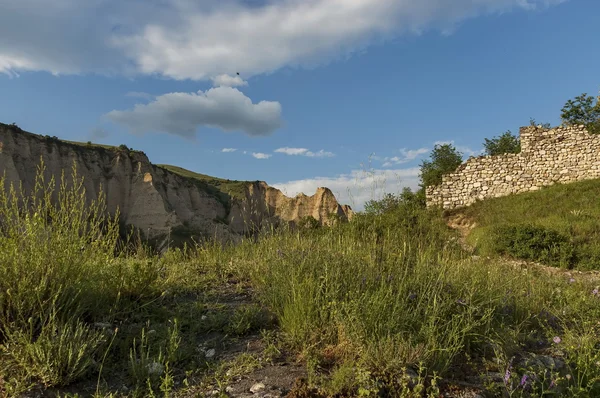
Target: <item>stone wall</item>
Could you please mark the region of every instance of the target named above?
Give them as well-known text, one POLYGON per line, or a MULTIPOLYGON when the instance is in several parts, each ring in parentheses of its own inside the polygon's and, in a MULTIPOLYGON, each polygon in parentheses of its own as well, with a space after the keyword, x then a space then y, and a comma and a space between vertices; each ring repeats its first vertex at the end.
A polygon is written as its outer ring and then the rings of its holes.
POLYGON ((568 183, 588 179, 600 178, 600 135, 592 135, 582 126, 560 127, 550 130, 532 126, 520 128, 521 153, 492 156, 471 157, 453 173, 443 176, 441 185, 426 187, 427 206, 441 205, 445 209, 468 206, 479 200, 496 197, 506 196, 511 194, 538 190, 542 187, 556 183, 568 183))

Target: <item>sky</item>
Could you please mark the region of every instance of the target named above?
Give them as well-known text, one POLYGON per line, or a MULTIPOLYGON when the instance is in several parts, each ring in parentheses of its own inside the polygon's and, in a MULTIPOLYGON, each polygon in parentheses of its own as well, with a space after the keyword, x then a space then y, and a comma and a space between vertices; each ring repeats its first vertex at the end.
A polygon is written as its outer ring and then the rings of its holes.
POLYGON ((560 110, 566 101, 582 93, 597 95, 600 86, 597 20, 600 16, 600 0, 69 0, 0 0, 0 122, 17 124, 25 130, 69 140, 128 146, 145 152, 154 164, 170 164, 221 178, 265 181, 291 196, 301 192, 311 196, 319 186, 329 187, 340 201, 360 211, 366 201, 409 187, 417 189, 419 166, 437 143, 452 143, 466 158, 481 154, 484 140, 509 130, 515 133, 533 118, 541 123, 560 124, 560 110))

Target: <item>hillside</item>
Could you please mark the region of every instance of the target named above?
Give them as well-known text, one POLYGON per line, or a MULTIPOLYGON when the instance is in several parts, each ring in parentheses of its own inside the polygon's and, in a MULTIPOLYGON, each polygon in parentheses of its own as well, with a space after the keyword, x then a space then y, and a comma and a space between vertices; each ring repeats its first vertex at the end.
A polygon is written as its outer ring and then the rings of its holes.
POLYGON ((212 177, 169 165, 153 165, 143 151, 132 150, 124 146, 114 147, 89 143, 63 141, 55 137, 43 136, 26 132, 13 125, 0 124, 0 167, 6 175, 5 189, 12 183, 21 183, 27 193, 35 186, 36 166, 43 159, 46 179, 53 177, 59 181, 62 171, 69 177, 74 164, 78 175, 82 177, 88 201, 96 197, 101 190, 105 194, 107 210, 113 215, 118 208, 122 226, 134 226, 149 241, 163 242, 168 239, 178 241, 192 238, 199 240, 216 238, 221 241, 239 240, 240 236, 264 227, 285 224, 294 224, 306 217, 314 217, 320 225, 328 223, 333 213, 343 220, 348 220, 352 215, 352 210, 347 206, 340 205, 331 191, 325 188, 319 188, 314 196, 299 195, 295 198, 288 198, 280 191, 261 181, 233 181, 212 177))
POLYGON ((447 211, 449 218, 455 220, 461 219, 465 227, 472 227, 468 233, 467 242, 474 247, 478 254, 487 255, 499 255, 503 254, 527 260, 538 261, 545 264, 580 269, 600 269, 600 179, 596 179, 566 184, 556 184, 537 191, 479 201, 468 207, 447 211))

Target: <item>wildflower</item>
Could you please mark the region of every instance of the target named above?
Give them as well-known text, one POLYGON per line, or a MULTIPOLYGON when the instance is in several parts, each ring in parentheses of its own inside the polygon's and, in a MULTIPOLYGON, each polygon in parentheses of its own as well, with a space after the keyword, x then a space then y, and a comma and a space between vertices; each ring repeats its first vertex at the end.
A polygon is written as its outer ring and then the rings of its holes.
POLYGON ((504 377, 504 381, 505 385, 508 385, 509 380, 511 375, 510 368, 507 368, 504 377))
POLYGON ((520 386, 524 387, 526 385, 527 381, 528 378, 526 374, 525 373, 522 377, 520 382, 520 386))
POLYGON ((569 380, 573 377, 569 374, 568 374, 565 376, 567 380, 569 380))
POLYGON ((555 387, 556 386, 555 381, 556 380, 551 380, 551 382, 549 386, 549 389, 551 389, 555 387))
POLYGON ((463 305, 467 305, 466 301, 465 300, 461 298, 462 299, 458 299, 457 302, 456 300, 457 304, 463 305))
POLYGON ((574 283, 575 281, 575 279, 574 278, 570 278, 569 281, 569 283, 574 283))
POLYGON ((561 339, 559 336, 555 336, 553 339, 553 341, 556 345, 557 344, 561 343, 562 340, 561 339))
POLYGON ((592 291, 592 295, 597 296, 599 295, 599 290, 600 289, 596 288, 592 291))

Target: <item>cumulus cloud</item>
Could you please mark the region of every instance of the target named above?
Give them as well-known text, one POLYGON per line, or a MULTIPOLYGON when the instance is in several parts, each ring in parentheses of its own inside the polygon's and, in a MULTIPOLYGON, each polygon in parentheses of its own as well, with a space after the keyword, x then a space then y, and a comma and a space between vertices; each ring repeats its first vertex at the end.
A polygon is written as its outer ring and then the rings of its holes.
POLYGON ((279 189, 288 196, 294 196, 301 192, 307 195, 313 195, 318 187, 327 187, 332 190, 339 202, 343 204, 349 204, 355 210, 362 211, 366 202, 373 199, 381 199, 385 193, 399 193, 405 186, 414 190, 418 188, 420 169, 416 168, 395 169, 353 170, 349 173, 330 177, 317 177, 279 183, 269 184, 279 189))
POLYGON ((422 155, 427 153, 431 150, 427 148, 422 148, 411 150, 405 149, 407 148, 403 148, 399 150, 401 156, 397 156, 389 158, 388 157, 384 158, 384 162, 383 167, 389 167, 410 162, 416 159, 422 155))
POLYGON ((221 152, 225 153, 229 153, 237 151, 237 149, 235 148, 223 148, 221 152))
POLYGON ((50 6, 46 0, 2 0, 0 4, 0 72, 12 74, 28 70, 42 70, 57 74, 96 72, 106 74, 156 74, 176 79, 208 79, 225 74, 232 75, 239 72, 247 76, 273 71, 285 66, 306 65, 311 66, 363 48, 373 41, 406 33, 420 33, 432 27, 448 33, 461 21, 481 15, 504 12, 519 8, 526 10, 558 4, 567 0, 431 0, 409 1, 387 0, 295 0, 268 1, 253 5, 237 0, 207 0, 203 1, 179 0, 146 1, 140 0, 54 0, 50 6))
POLYGON ((297 156, 316 157, 321 158, 328 157, 332 157, 336 155, 331 152, 326 151, 322 149, 316 152, 309 151, 307 148, 297 148, 283 147, 275 150, 276 153, 281 153, 292 156, 297 156))
POLYGON ((257 152, 253 152, 252 155, 254 158, 259 159, 268 159, 273 155, 257 152))
POLYGON ((222 74, 210 79, 213 81, 213 85, 217 87, 222 86, 231 87, 246 86, 249 84, 239 76, 231 76, 227 74, 222 74))
POLYGON ((194 137, 198 128, 203 126, 208 127, 218 128, 224 131, 242 131, 251 136, 262 136, 269 135, 282 125, 280 102, 262 101, 256 104, 237 89, 228 87, 215 87, 204 92, 190 93, 177 92, 165 94, 157 97, 151 102, 147 104, 136 104, 132 110, 114 110, 105 115, 110 120, 126 127, 133 133, 139 134, 147 132, 165 132, 190 138, 194 137))

